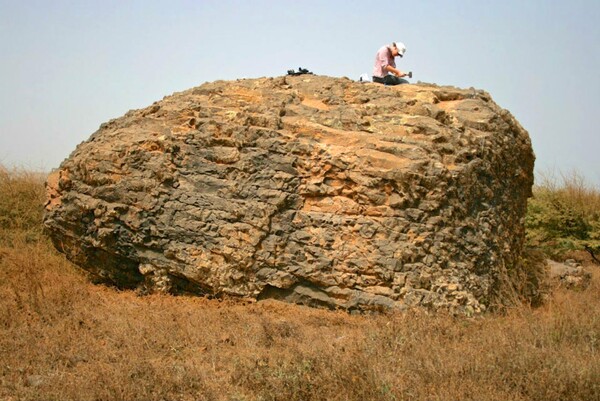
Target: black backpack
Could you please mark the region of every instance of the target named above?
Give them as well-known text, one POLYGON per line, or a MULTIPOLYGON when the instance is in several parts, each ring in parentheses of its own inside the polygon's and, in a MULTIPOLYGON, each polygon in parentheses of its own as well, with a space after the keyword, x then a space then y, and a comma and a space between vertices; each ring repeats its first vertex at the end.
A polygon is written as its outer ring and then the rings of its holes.
POLYGON ((289 75, 295 76, 299 75, 308 74, 313 75, 313 73, 308 70, 301 67, 299 67, 298 72, 296 72, 292 69, 293 70, 288 70, 287 73, 289 75))

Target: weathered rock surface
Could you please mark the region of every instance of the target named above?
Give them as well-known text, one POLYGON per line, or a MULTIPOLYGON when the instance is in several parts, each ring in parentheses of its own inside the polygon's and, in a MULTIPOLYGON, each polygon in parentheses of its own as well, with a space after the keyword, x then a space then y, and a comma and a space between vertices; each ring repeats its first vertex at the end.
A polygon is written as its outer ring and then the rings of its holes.
POLYGON ((324 306, 354 309, 419 306, 474 314, 486 308, 500 289, 510 269, 517 269, 524 236, 523 220, 532 185, 534 157, 528 135, 509 112, 498 107, 484 91, 421 84, 390 87, 319 76, 298 76, 209 83, 168 97, 148 107, 107 122, 75 150, 49 178, 45 225, 55 244, 71 260, 104 280, 129 288, 144 285, 154 289, 216 295, 226 294, 259 299, 272 297, 324 306))
POLYGON ((591 282, 591 273, 587 271, 578 263, 574 260, 570 259, 562 263, 547 259, 546 264, 549 269, 549 278, 552 280, 569 289, 584 289, 588 287, 591 282))

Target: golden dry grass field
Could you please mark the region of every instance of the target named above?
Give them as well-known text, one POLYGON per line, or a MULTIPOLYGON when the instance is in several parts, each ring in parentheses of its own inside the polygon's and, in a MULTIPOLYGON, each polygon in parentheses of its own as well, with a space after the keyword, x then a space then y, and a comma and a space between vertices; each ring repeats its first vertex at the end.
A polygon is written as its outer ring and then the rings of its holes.
POLYGON ((354 315, 268 301, 256 303, 161 295, 138 296, 134 293, 91 284, 85 275, 54 250, 42 233, 40 221, 44 195, 43 176, 0 168, 0 400, 391 400, 600 400, 600 268, 588 262, 593 275, 590 287, 576 291, 555 287, 542 307, 523 305, 498 313, 469 318, 419 312, 354 315))

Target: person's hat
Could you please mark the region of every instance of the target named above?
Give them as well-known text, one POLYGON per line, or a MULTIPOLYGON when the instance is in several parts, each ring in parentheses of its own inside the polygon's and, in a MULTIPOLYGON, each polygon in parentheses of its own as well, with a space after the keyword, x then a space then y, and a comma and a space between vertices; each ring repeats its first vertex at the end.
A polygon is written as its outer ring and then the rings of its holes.
POLYGON ((406 50, 406 47, 404 43, 400 42, 393 42, 393 46, 395 46, 398 50, 398 55, 402 58, 406 50))

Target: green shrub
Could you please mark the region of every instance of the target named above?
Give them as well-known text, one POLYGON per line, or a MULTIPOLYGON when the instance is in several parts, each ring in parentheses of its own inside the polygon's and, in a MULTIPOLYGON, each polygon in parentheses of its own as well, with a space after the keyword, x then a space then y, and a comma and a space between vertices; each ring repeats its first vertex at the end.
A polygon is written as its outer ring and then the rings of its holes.
POLYGON ((566 251, 573 250, 591 250, 597 253, 600 249, 600 192, 595 188, 588 185, 579 173, 573 173, 562 177, 561 185, 556 184, 557 180, 545 177, 541 185, 536 185, 533 190, 533 196, 529 201, 526 219, 527 239, 528 245, 539 248, 551 255, 556 256, 566 251))

